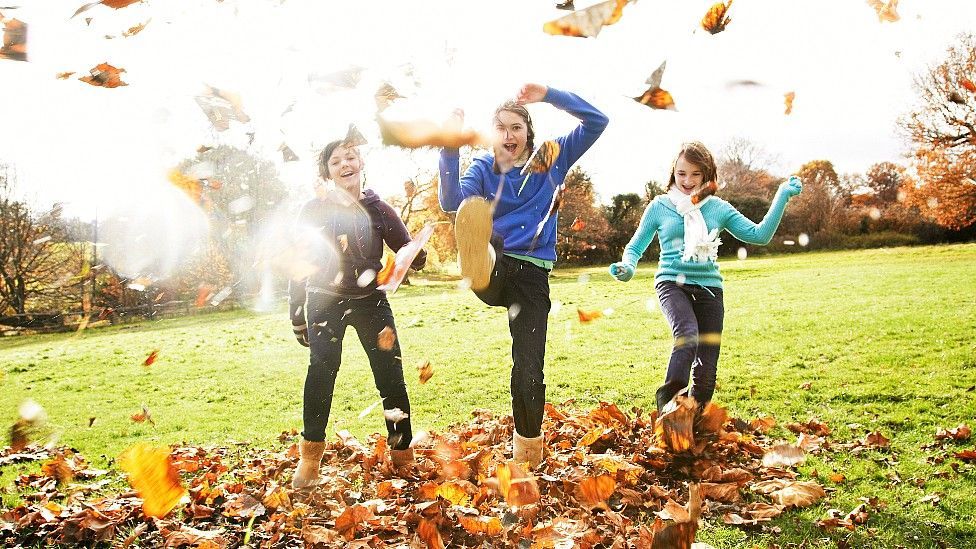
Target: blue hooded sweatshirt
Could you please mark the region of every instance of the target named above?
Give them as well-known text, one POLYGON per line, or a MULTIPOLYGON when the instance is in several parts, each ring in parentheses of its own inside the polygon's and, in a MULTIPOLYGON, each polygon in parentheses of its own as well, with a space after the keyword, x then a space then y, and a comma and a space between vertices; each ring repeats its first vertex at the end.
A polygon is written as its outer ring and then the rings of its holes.
POLYGON ((547 220, 533 247, 532 243, 538 227, 550 210, 556 189, 560 187, 573 164, 592 146, 608 124, 608 117, 575 94, 550 87, 543 101, 569 113, 581 120, 581 124, 569 133, 554 140, 560 145, 559 155, 549 172, 540 174, 530 173, 526 176, 520 175, 521 166, 500 175, 493 172, 494 158, 491 152, 475 158, 463 176, 459 178, 459 149, 442 149, 440 161, 439 199, 441 208, 446 212, 455 212, 463 200, 472 196, 480 196, 494 202, 502 176, 505 181, 494 213, 493 232, 504 239, 503 250, 506 254, 522 255, 550 262, 555 261, 556 232, 558 212, 547 220))

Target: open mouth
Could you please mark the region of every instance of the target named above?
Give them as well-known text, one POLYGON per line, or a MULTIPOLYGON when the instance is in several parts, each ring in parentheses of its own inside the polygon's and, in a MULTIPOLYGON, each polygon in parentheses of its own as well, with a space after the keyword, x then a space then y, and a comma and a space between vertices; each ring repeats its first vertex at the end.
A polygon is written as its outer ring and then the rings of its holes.
POLYGON ((693 191, 696 187, 696 185, 681 185, 682 189, 689 192, 693 191))
POLYGON ((505 143, 504 145, 503 143, 503 148, 508 152, 513 155, 517 149, 517 144, 509 143, 505 143))
POLYGON ((355 172, 351 170, 349 170, 340 173, 340 178, 345 178, 350 176, 354 174, 355 172))

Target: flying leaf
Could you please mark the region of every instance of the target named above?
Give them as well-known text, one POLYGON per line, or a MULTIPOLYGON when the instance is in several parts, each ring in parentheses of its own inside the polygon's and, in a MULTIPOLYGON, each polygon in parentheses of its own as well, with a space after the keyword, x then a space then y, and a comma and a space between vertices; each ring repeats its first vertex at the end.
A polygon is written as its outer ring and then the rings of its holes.
POLYGON ((314 87, 315 91, 321 94, 329 93, 341 89, 353 89, 359 84, 364 68, 357 66, 353 66, 339 71, 324 74, 314 73, 308 75, 308 83, 314 87))
POLYGON ((639 96, 632 98, 637 102, 655 109, 677 110, 673 98, 669 92, 661 88, 661 82, 666 65, 666 60, 652 73, 645 83, 649 85, 648 89, 639 96))
POLYGON ((498 535, 503 529, 501 522, 497 517, 488 517, 482 516, 474 517, 462 515, 457 518, 460 524, 469 534, 480 534, 493 537, 498 535))
POLYGON ((785 111, 784 112, 785 115, 790 115, 792 111, 794 98, 795 98, 795 91, 790 91, 784 94, 785 111))
POLYGON ((726 26, 730 23, 731 19, 727 16, 727 12, 732 3, 732 0, 728 0, 728 2, 719 2, 712 5, 701 21, 702 28, 713 35, 717 34, 725 30, 726 26))
POLYGON ((390 252, 386 252, 383 259, 384 265, 376 276, 376 281, 378 286, 387 284, 391 279, 395 265, 395 255, 390 252))
POLYGON ((571 226, 571 230, 576 231, 580 231, 584 229, 586 225, 585 221, 576 216, 571 226))
POLYGON ((384 410, 384 419, 391 422, 395 424, 408 418, 409 418, 409 414, 405 413, 399 408, 392 408, 394 409, 384 410))
POLYGON ((584 323, 588 323, 592 321, 602 317, 603 315, 602 311, 597 310, 589 311, 585 311, 578 307, 577 310, 578 314, 579 322, 584 323))
POLYGON ((430 361, 425 361, 418 367, 419 375, 419 383, 424 384, 434 375, 434 371, 430 361))
POLYGON ((353 147, 367 144, 366 139, 354 124, 349 124, 346 135, 343 141, 343 147, 353 147))
POLYGON ((681 396, 676 396, 664 406, 655 426, 655 432, 659 445, 673 452, 681 452, 689 450, 694 444, 693 433, 693 422, 697 404, 694 398, 681 396))
POLYGON ((558 2, 554 5, 558 9, 575 11, 574 0, 565 0, 562 2, 558 2))
POLYGON ((973 93, 976 93, 976 83, 966 78, 960 79, 960 84, 967 90, 973 93))
POLYGON ((528 475, 516 461, 510 461, 497 465, 495 474, 501 494, 509 505, 513 507, 519 507, 539 502, 540 495, 535 478, 528 475))
POLYGON ((107 63, 100 63, 90 70, 90 75, 78 78, 81 81, 97 87, 114 88, 129 85, 122 81, 120 74, 127 71, 122 68, 117 68, 107 63))
POLYGON ((123 32, 123 37, 129 37, 134 36, 144 30, 151 20, 151 18, 145 22, 134 26, 123 32))
POLYGON ((230 120, 235 120, 241 123, 246 123, 250 121, 249 116, 243 111, 241 98, 238 94, 207 85, 205 92, 195 97, 195 101, 210 121, 213 127, 218 131, 224 131, 230 128, 230 120))
POLYGON ((142 0, 101 0, 99 1, 82 5, 69 19, 73 18, 81 13, 82 13, 95 6, 100 4, 117 10, 141 1, 142 0))
POLYGON ((616 481, 609 475, 601 475, 597 477, 589 477, 580 482, 576 490, 576 499, 584 506, 588 508, 599 506, 606 509, 606 501, 616 488, 616 481))
POLYGON ((60 80, 65 80, 67 79, 75 73, 74 71, 68 71, 66 72, 61 72, 56 74, 56 78, 60 80))
POLYGON ((395 293, 405 278, 409 269, 433 233, 435 227, 433 223, 426 223, 410 241, 396 252, 393 261, 393 268, 389 276, 385 276, 382 283, 378 282, 377 289, 391 294, 395 293))
POLYGON ((169 513, 187 493, 180 483, 178 471, 173 465, 170 448, 164 447, 154 447, 141 443, 126 450, 120 458, 120 466, 128 475, 129 482, 143 500, 143 510, 146 516, 161 518, 169 513))
POLYGON ((156 360, 160 351, 156 349, 151 351, 144 361, 143 366, 147 367, 152 365, 156 360))
POLYGON ((385 110, 391 103, 397 99, 404 98, 404 96, 400 95, 393 86, 388 83, 383 83, 375 93, 374 98, 377 108, 377 112, 379 113, 385 110))
POLYGON ((572 13, 544 24, 543 31, 549 34, 576 37, 597 37, 603 27, 616 23, 622 16, 623 7, 631 0, 607 0, 572 13))
POLYGON ((0 16, 0 20, 4 25, 2 44, 0 47, 0 59, 7 59, 17 61, 27 61, 26 45, 27 35, 27 24, 17 19, 13 18, 8 19, 0 16))
POLYGON ((389 351, 393 349, 396 339, 396 334, 392 327, 386 325, 379 333, 377 337, 377 347, 383 351, 389 351))
POLYGON ((370 414, 374 409, 382 403, 384 399, 381 398, 364 409, 358 416, 359 420, 363 418, 370 414))
POLYGON ((396 121, 386 119, 381 116, 377 116, 377 120, 384 145, 413 149, 425 147, 448 148, 458 148, 462 146, 474 146, 487 144, 488 140, 475 130, 451 127, 438 124, 428 120, 396 121))
POLYGON ((867 0, 868 5, 872 7, 876 12, 878 16, 879 22, 897 22, 900 18, 896 11, 898 0, 867 0))
POLYGON ((290 147, 286 144, 282 143, 278 150, 282 153, 283 161, 286 162, 298 161, 299 158, 290 147))

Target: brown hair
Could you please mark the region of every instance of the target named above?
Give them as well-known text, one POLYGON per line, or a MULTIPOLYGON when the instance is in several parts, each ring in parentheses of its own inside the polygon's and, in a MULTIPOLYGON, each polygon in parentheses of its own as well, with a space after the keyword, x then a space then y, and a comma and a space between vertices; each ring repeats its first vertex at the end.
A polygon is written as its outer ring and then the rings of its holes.
POLYGON ((695 141, 683 143, 679 152, 672 163, 672 168, 668 184, 665 190, 669 190, 675 183, 675 169, 677 161, 683 156, 685 160, 699 167, 703 172, 702 183, 707 183, 713 181, 717 181, 717 167, 713 156, 703 143, 695 141))
POLYGON ((525 106, 519 104, 513 100, 507 100, 496 108, 494 114, 496 118, 500 112, 505 111, 511 112, 520 116, 525 120, 527 131, 527 138, 526 149, 531 153, 534 149, 534 139, 535 135, 531 117, 525 106))
MULTIPOLYGON (((324 147, 319 156, 318 161, 318 168, 319 174, 325 181, 330 179, 328 167, 328 161, 334 151, 345 144, 346 140, 337 140, 329 143, 324 147)), ((359 156, 359 151, 353 147, 356 152, 357 156, 359 156)))

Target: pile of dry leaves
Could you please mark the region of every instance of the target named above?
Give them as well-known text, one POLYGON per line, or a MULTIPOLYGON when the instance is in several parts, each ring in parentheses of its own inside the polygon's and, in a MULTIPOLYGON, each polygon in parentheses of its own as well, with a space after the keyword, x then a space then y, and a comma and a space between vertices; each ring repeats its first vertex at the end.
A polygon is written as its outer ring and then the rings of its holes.
MULTIPOLYGON (((344 431, 328 446, 322 467, 323 483, 309 489, 291 490, 289 481, 298 460, 295 432, 282 434, 283 447, 276 452, 241 446, 225 448, 135 446, 118 461, 134 490, 107 497, 95 496, 121 474, 89 469, 81 455, 66 449, 48 451, 29 446, 18 452, 8 449, 0 458, 0 466, 22 460, 44 460, 41 472, 22 476, 17 481, 27 503, 0 514, 0 538, 5 546, 28 545, 45 540, 71 544, 105 541, 123 545, 225 547, 247 544, 264 547, 620 547, 692 547, 700 517, 756 529, 790 508, 811 506, 827 495, 816 479, 800 480, 793 469, 808 453, 830 451, 829 427, 816 421, 785 426, 800 435, 796 444, 777 444, 766 434, 776 421, 762 417, 751 421, 729 418, 725 410, 711 404, 699 415, 692 400, 679 397, 662 413, 623 412, 614 404, 603 403, 584 415, 547 404, 545 425, 547 456, 532 472, 511 461, 512 419, 477 410, 470 421, 416 442, 417 464, 394 470, 384 438, 374 435, 364 444, 344 431)), ((867 501, 849 513, 833 510, 819 524, 825 528, 852 528, 864 523, 879 503, 867 501)), ((844 449, 878 446, 888 441, 874 432, 844 449)))

